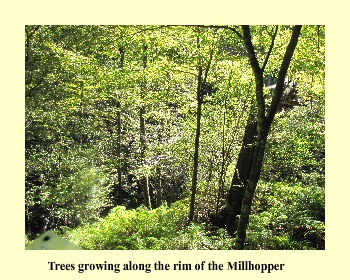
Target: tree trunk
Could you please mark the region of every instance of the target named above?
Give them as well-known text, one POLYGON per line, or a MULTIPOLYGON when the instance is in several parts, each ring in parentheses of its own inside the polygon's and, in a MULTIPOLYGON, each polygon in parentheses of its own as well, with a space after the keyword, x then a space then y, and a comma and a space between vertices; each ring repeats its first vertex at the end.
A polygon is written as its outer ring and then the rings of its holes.
POLYGON ((190 208, 189 217, 189 221, 193 221, 194 215, 194 209, 196 190, 197 186, 198 168, 199 145, 200 133, 201 110, 202 106, 202 94, 201 90, 202 80, 202 68, 200 65, 198 70, 197 93, 197 122, 196 127, 195 144, 195 148, 193 162, 193 171, 192 178, 191 195, 190 208))
MULTIPOLYGON (((140 129, 140 156, 141 162, 145 159, 146 143, 145 119, 144 116, 146 111, 145 109, 145 105, 143 104, 145 91, 146 83, 144 82, 141 89, 141 101, 139 113, 140 129)), ((142 187, 143 187, 144 205, 149 209, 151 209, 151 205, 149 191, 148 177, 144 175, 141 179, 142 187)), ((143 68, 146 69, 147 65, 147 48, 148 48, 146 44, 144 44, 143 49, 143 68)))
MULTIPOLYGON (((145 142, 146 135, 145 128, 145 121, 144 116, 145 112, 145 108, 143 104, 141 104, 140 109, 139 115, 140 125, 140 158, 142 162, 145 158, 146 143, 145 142)), ((142 189, 143 187, 144 205, 149 209, 151 209, 151 205, 149 191, 148 179, 147 176, 143 175, 141 179, 142 189)))
POLYGON ((251 170, 248 183, 244 188, 243 198, 241 204, 240 216, 237 228, 236 242, 235 246, 236 250, 244 249, 244 244, 246 236, 246 231, 248 226, 251 207, 255 192, 256 188, 260 175, 262 167, 264 155, 266 141, 269 129, 269 127, 266 120, 259 120, 257 126, 258 132, 256 144, 254 152, 253 162, 251 166, 251 170))
POLYGON ((242 200, 243 202, 244 191, 247 186, 252 168, 255 150, 256 137, 257 131, 257 123, 254 116, 250 115, 246 125, 244 134, 243 141, 236 165, 234 175, 232 180, 230 189, 228 194, 227 201, 229 206, 227 210, 225 223, 229 233, 233 235, 236 231, 236 221, 237 215, 241 214, 242 200))

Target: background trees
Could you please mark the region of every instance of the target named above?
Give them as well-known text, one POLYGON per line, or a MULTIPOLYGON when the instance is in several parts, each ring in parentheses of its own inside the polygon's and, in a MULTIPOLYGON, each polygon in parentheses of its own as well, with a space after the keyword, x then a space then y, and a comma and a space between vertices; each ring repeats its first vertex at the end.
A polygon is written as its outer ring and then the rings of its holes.
MULTIPOLYGON (((232 232, 231 244, 222 244, 223 248, 232 247, 235 229, 227 226, 227 213, 232 210, 232 187, 238 179, 237 167, 247 125, 254 123, 258 109, 255 100, 255 82, 250 68, 241 28, 232 26, 25 26, 26 92, 26 234, 33 235, 48 228, 69 232, 64 226, 73 228, 81 224, 86 229, 116 205, 127 207, 116 211, 113 222, 120 217, 132 217, 142 224, 144 220, 148 228, 155 217, 167 216, 174 220, 168 228, 154 228, 154 240, 142 248, 153 248, 163 235, 172 236, 170 230, 182 229, 189 219, 197 223, 204 222, 206 226, 199 228, 195 224, 192 233, 202 241, 208 236, 226 236, 226 229, 232 232), (129 212, 143 205, 148 209, 158 208, 149 212, 129 212), (157 213, 152 219, 147 213, 157 213), (220 229, 208 225, 216 225, 224 229, 220 229)), ((286 76, 298 83, 298 94, 305 106, 277 113, 266 142, 265 157, 257 194, 252 206, 252 215, 247 237, 248 248, 263 246, 255 242, 263 237, 255 235, 255 230, 264 227, 283 236, 284 248, 289 248, 297 230, 309 232, 316 231, 321 241, 323 228, 315 222, 324 223, 324 117, 324 26, 304 26, 286 76), (305 208, 292 207, 295 212, 308 212, 307 224, 301 219, 281 219, 288 225, 278 231, 280 217, 270 214, 273 226, 263 223, 261 217, 272 209, 283 210, 274 206, 272 201, 288 204, 291 200, 281 201, 278 196, 292 184, 300 192, 292 194, 304 197, 311 205, 305 208)), ((277 76, 284 53, 294 27, 252 26, 250 30, 252 43, 259 65, 264 65, 263 80, 271 84, 277 76)), ((273 102, 269 89, 262 89, 266 108, 273 102)), ((152 237, 152 231, 136 238, 152 237)), ((247 141, 249 149, 255 140, 253 132, 252 141, 247 141)), ((308 242, 304 235, 297 242, 308 242)), ((82 236, 71 232, 72 239, 82 236)), ((129 235, 122 231, 120 239, 129 235)), ((272 240, 273 233, 264 236, 272 240)), ((189 238, 189 232, 182 233, 189 238)), ((89 248, 97 248, 91 243, 89 248)))

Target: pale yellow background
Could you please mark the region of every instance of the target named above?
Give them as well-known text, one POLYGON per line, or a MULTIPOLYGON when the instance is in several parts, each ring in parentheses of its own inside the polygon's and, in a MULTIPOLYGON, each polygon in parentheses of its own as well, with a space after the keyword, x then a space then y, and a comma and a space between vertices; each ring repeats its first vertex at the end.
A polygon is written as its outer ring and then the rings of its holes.
POLYGON ((193 278, 210 279, 221 277, 254 279, 346 279, 350 268, 348 264, 349 196, 349 154, 348 125, 349 115, 349 82, 348 7, 344 6, 345 1, 220 1, 183 1, 83 1, 3 1, 1 5, 0 61, 1 65, 1 111, 1 199, 1 253, 0 274, 3 279, 132 279, 163 279, 179 277, 183 279, 193 278), (24 24, 275 24, 326 24, 327 60, 327 106, 326 110, 327 126, 326 132, 327 148, 326 250, 320 251, 115 251, 24 251, 24 38, 24 24), (226 269, 228 261, 248 260, 258 263, 286 263, 284 271, 275 271, 270 274, 248 271, 152 271, 151 273, 122 271, 118 274, 108 271, 88 271, 82 274, 75 271, 49 271, 47 261, 54 261, 60 263, 124 263, 130 260, 134 262, 153 263, 160 260, 164 263, 191 263, 193 266, 201 261, 223 263, 226 269))

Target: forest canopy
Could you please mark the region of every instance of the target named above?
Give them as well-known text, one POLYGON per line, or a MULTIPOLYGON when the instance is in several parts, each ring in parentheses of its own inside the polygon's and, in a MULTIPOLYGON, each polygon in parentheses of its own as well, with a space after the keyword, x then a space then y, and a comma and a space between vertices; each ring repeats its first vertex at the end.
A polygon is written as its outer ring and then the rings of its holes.
POLYGON ((26 25, 25 30, 25 227, 26 244, 46 230, 53 230, 86 249, 324 249, 325 221, 325 26, 224 26, 218 25, 174 26, 84 25, 50 26, 26 25))

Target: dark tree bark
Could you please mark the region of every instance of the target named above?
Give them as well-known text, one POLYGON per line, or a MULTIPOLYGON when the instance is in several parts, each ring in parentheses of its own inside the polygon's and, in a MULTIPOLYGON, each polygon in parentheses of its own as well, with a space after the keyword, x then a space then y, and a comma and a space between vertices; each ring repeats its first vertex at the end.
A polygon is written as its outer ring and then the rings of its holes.
POLYGON ((239 154, 233 178, 231 184, 227 199, 228 205, 227 213, 225 213, 226 219, 226 227, 230 234, 234 234, 236 230, 236 218, 241 212, 242 203, 244 194, 244 190, 248 183, 252 167, 254 157, 257 129, 257 123, 254 115, 250 115, 246 125, 242 145, 239 154))
MULTIPOLYGON (((298 42, 298 38, 301 30, 301 26, 295 26, 293 30, 291 38, 286 50, 279 72, 276 87, 273 96, 272 101, 266 116, 265 115, 265 102, 263 92, 264 85, 263 82, 263 76, 264 68, 260 67, 257 59, 255 53, 251 38, 250 30, 249 26, 242 26, 244 42, 246 49, 247 49, 249 61, 255 77, 256 91, 256 99, 258 107, 257 126, 257 136, 253 161, 248 183, 244 190, 244 194, 242 204, 239 222, 238 223, 235 248, 238 249, 244 249, 244 245, 246 237, 246 231, 248 226, 252 203, 257 185, 260 175, 263 163, 266 142, 269 131, 283 93, 285 77, 296 46, 298 42)), ((268 55, 263 65, 265 67, 268 57, 268 55)))
MULTIPOLYGON (((144 96, 146 84, 144 83, 143 83, 141 91, 141 103, 139 112, 140 132, 140 157, 142 162, 145 159, 146 143, 145 119, 144 116, 146 112, 145 106, 143 103, 144 96)), ((151 209, 151 205, 148 180, 147 176, 143 176, 141 179, 142 189, 143 187, 144 205, 149 209, 151 209)), ((145 69, 147 66, 147 50, 148 48, 146 44, 144 44, 143 49, 143 68, 145 69)))

